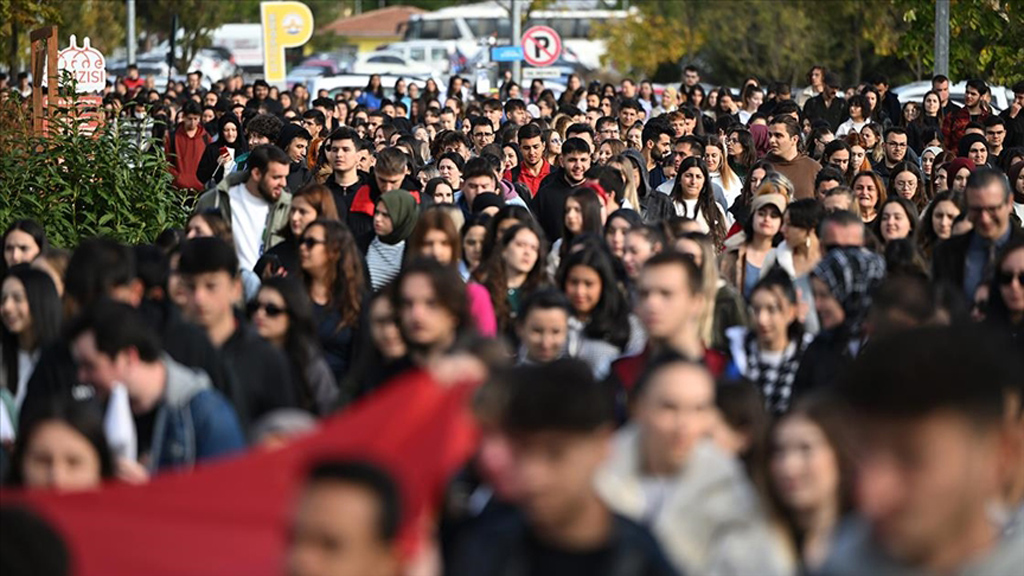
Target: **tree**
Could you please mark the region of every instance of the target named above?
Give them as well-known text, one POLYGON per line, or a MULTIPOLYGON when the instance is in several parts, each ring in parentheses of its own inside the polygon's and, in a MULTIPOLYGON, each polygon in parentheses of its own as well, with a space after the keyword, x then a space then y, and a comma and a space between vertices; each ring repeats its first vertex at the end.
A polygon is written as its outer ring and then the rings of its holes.
POLYGON ((32 30, 44 25, 57 23, 58 14, 57 9, 59 0, 0 0, 0 46, 4 47, 6 64, 12 73, 25 67, 25 63, 28 59, 28 49, 30 44, 29 35, 32 30))
POLYGON ((58 6, 58 22, 62 42, 66 42, 70 34, 76 34, 78 38, 89 37, 92 46, 108 56, 117 48, 124 47, 126 40, 126 11, 124 2, 119 0, 79 0, 74 2, 61 2, 58 6))
POLYGON ((663 63, 674 63, 694 55, 705 45, 707 35, 699 21, 702 10, 698 2, 677 3, 658 0, 638 5, 638 12, 620 21, 592 22, 592 37, 603 39, 607 47, 606 53, 602 58, 602 64, 619 70, 626 74, 652 77, 663 63))

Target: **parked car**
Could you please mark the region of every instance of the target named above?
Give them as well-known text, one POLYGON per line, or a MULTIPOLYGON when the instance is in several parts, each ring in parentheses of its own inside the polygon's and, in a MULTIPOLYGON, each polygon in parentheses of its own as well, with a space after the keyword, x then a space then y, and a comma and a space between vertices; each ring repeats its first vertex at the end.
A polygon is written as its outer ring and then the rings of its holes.
MULTIPOLYGON (((921 103, 925 94, 933 88, 930 80, 911 83, 894 88, 891 91, 896 94, 902 104, 912 101, 921 103)), ((1009 107, 1013 100, 1014 96, 1011 90, 1005 87, 996 85, 990 85, 991 100, 990 104, 993 110, 998 113, 1009 107)), ((958 104, 963 105, 966 86, 966 81, 962 81, 950 86, 950 99, 958 104)))
POLYGON ((347 72, 354 74, 387 74, 401 76, 427 76, 436 71, 431 65, 414 62, 398 52, 386 51, 375 51, 375 52, 360 54, 347 72))

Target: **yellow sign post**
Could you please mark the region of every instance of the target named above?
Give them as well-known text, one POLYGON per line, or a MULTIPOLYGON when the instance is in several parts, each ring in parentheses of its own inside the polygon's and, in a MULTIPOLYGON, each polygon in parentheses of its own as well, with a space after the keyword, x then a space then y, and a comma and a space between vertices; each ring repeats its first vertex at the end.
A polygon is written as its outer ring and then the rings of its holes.
POLYGON ((300 47, 310 40, 314 30, 313 14, 307 5, 297 1, 274 1, 272 2, 260 2, 263 32, 264 78, 268 83, 282 82, 286 79, 285 48, 300 47))

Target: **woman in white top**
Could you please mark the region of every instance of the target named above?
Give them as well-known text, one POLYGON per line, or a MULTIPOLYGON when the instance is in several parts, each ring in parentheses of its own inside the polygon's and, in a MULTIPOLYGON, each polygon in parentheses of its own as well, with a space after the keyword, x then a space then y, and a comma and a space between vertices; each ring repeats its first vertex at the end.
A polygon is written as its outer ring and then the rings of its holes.
POLYGON ((726 159, 728 150, 717 136, 712 135, 707 137, 707 143, 705 147, 704 158, 707 165, 709 174, 713 183, 717 183, 723 191, 726 201, 726 209, 730 208, 742 192, 743 182, 733 171, 726 159))
POLYGON ((46 272, 32 268, 27 263, 12 267, 5 275, 0 293, 0 316, 2 323, 0 342, 2 349, 0 376, 0 388, 6 388, 14 397, 15 410, 19 410, 27 392, 27 385, 43 347, 59 338, 62 313, 61 303, 53 281, 46 272))
POLYGON ((742 108, 737 115, 739 120, 742 124, 747 125, 752 115, 755 114, 763 103, 764 97, 764 93, 760 87, 754 84, 747 84, 744 88, 741 95, 742 108))
POLYGON ((850 98, 848 105, 849 111, 849 119, 841 124, 835 132, 835 137, 840 138, 852 132, 858 133, 870 122, 871 110, 871 105, 865 96, 861 94, 857 94, 850 98))
MULTIPOLYGON (((723 208, 715 200, 711 179, 704 161, 696 157, 688 157, 683 160, 677 172, 676 182, 668 199, 671 203, 672 211, 670 215, 681 216, 695 220, 699 231, 710 236, 715 246, 720 247, 724 241, 727 231, 727 218, 723 208)), ((655 194, 650 200, 662 196, 655 194)))

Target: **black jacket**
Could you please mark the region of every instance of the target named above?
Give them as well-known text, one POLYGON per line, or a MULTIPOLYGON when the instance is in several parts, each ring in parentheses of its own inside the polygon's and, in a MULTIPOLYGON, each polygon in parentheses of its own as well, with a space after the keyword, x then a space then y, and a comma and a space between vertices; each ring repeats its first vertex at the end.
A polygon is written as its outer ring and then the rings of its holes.
POLYGON ((816 389, 834 386, 837 380, 849 367, 854 360, 850 352, 850 339, 847 329, 841 328, 821 332, 807 348, 802 359, 792 387, 791 407, 801 397, 816 389))
MULTIPOLYGON (((947 282, 958 290, 962 290, 964 285, 964 267, 969 246, 974 235, 973 231, 953 237, 941 242, 935 247, 932 262, 932 276, 934 282, 947 282)), ((1024 231, 1010 223, 1010 242, 1024 237, 1024 231)))
POLYGON ((233 335, 225 342, 220 351, 229 380, 233 383, 231 399, 240 415, 244 414, 243 421, 254 422, 271 411, 282 408, 298 408, 300 395, 291 378, 291 372, 285 355, 257 334, 253 328, 239 321, 238 327, 233 335))
MULTIPOLYGON (((447 573, 453 576, 531 576, 540 573, 536 564, 541 546, 520 514, 504 515, 466 535, 457 546, 450 569, 447 573)), ((618 515, 613 515, 611 540, 607 547, 607 559, 601 571, 591 574, 595 576, 669 576, 677 573, 664 556, 659 546, 647 529, 618 515)))
POLYGON ((837 96, 833 98, 831 105, 826 106, 825 100, 823 95, 820 94, 809 99, 804 106, 804 112, 806 117, 812 120, 821 119, 827 120, 832 131, 835 132, 848 116, 848 107, 845 100, 837 96))
POLYGON ((301 281, 302 273, 299 256, 297 239, 291 238, 290 233, 288 238, 273 247, 263 255, 254 267, 254 271, 259 275, 262 275, 270 262, 275 261, 286 270, 288 277, 301 281))
POLYGON ((564 169, 558 168, 545 178, 532 200, 531 208, 539 224, 543 230, 549 242, 553 242, 562 236, 564 224, 564 205, 566 199, 576 187, 566 180, 564 169))
POLYGON ((287 186, 289 191, 293 193, 312 181, 312 174, 304 160, 299 162, 294 162, 290 164, 290 172, 287 178, 287 186))

